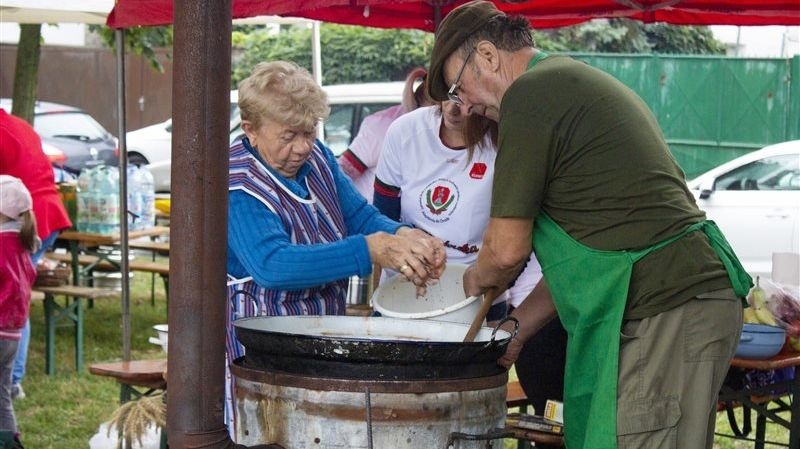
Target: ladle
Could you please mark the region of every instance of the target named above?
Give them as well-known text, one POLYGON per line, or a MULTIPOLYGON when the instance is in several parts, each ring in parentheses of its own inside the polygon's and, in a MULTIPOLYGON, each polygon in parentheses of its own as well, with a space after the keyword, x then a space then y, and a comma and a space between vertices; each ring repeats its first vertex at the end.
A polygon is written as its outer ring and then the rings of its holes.
POLYGON ((470 327, 463 341, 464 342, 473 342, 475 337, 480 329, 485 318, 494 300, 498 296, 498 292, 496 288, 492 288, 484 293, 481 306, 472 322, 470 327))

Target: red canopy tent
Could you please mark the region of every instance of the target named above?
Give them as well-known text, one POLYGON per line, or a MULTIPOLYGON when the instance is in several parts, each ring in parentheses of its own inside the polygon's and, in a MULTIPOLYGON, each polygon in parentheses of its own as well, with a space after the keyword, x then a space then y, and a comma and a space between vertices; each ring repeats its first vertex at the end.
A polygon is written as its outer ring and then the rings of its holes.
MULTIPOLYGON (((230 35, 231 19, 265 15, 295 16, 331 22, 389 28, 408 28, 432 31, 441 18, 454 7, 466 0, 178 0, 172 0, 118 0, 106 23, 114 28, 175 23, 173 118, 173 171, 172 208, 171 295, 169 306, 170 337, 168 414, 167 419, 169 443, 172 447, 234 448, 222 422, 224 326, 225 318, 225 274, 227 219, 227 155, 228 123, 231 48, 230 35)), ((646 22, 666 22, 675 24, 800 25, 800 3, 796 0, 536 0, 509 2, 492 0, 504 11, 529 17, 534 27, 543 28, 575 24, 595 18, 625 17, 646 22)))
MULTIPOLYGON (((534 28, 551 28, 576 24, 595 18, 629 18, 647 23, 660 22, 684 25, 800 25, 800 3, 796 0, 556 0, 514 1, 492 0, 498 8, 510 14, 520 14, 529 18, 534 28)), ((438 18, 466 0, 294 0, 233 0, 232 15, 234 19, 263 15, 275 15, 306 18, 328 22, 361 25, 382 28, 405 28, 433 31, 438 18)), ((173 22, 173 4, 171 0, 119 0, 109 16, 107 24, 115 29, 141 25, 165 25, 173 22)))

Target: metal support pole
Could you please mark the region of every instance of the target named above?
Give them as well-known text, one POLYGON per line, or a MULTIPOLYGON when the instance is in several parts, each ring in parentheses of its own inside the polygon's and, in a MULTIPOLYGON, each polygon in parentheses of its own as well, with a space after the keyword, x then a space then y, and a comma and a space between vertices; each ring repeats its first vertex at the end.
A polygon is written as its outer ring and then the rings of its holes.
POLYGON ((119 159, 119 185, 120 205, 119 209, 120 231, 120 245, 121 259, 120 263, 121 285, 122 355, 124 361, 131 360, 131 333, 129 259, 127 209, 128 211, 127 190, 127 156, 126 133, 125 50, 125 29, 117 29, 115 33, 117 66, 118 70, 117 77, 117 108, 119 113, 118 120, 118 133, 120 154, 119 159))

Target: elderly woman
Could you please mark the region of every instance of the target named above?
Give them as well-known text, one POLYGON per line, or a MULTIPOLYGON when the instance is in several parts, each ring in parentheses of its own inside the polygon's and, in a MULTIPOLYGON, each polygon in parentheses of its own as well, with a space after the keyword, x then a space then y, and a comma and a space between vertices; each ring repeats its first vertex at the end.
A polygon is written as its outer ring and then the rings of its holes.
MULTIPOLYGON (((251 75, 239 85, 239 99, 244 137, 233 144, 230 150, 228 249, 227 269, 228 277, 227 356, 229 362, 243 354, 243 349, 236 339, 232 322, 241 317, 271 315, 344 315, 348 278, 354 275, 367 276, 375 263, 397 270, 419 286, 440 275, 445 263, 445 252, 442 242, 419 230, 404 226, 383 216, 362 197, 339 167, 332 152, 316 138, 317 124, 329 114, 326 95, 306 70, 287 62, 258 63, 251 75)), ((234 416, 229 413, 230 430, 234 416)))

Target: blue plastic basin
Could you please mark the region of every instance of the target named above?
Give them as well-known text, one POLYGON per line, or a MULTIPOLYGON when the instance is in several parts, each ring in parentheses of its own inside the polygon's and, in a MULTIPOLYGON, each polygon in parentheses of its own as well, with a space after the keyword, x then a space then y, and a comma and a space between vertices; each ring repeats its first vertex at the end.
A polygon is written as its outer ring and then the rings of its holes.
POLYGON ((785 330, 779 327, 762 324, 757 324, 745 323, 743 329, 735 356, 740 358, 757 359, 767 359, 772 357, 780 351, 785 342, 785 330))

